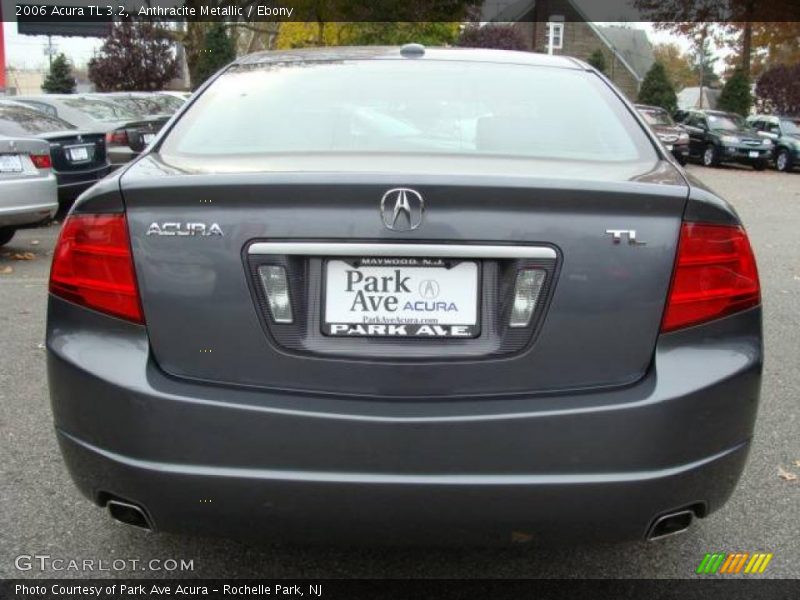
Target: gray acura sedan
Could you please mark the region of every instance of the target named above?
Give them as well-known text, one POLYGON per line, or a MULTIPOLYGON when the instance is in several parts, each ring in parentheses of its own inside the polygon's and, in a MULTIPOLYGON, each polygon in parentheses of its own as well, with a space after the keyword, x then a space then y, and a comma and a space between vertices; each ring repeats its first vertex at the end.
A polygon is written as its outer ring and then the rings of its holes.
POLYGON ((757 411, 762 363, 760 288, 753 252, 735 210, 678 166, 631 105, 599 72, 572 58, 499 51, 408 47, 352 48, 255 54, 239 59, 199 90, 137 160, 84 193, 63 225, 52 264, 47 332, 48 370, 56 431, 67 466, 81 492, 120 521, 159 531, 299 540, 497 542, 534 539, 654 539, 679 532, 724 505, 744 468, 757 411))

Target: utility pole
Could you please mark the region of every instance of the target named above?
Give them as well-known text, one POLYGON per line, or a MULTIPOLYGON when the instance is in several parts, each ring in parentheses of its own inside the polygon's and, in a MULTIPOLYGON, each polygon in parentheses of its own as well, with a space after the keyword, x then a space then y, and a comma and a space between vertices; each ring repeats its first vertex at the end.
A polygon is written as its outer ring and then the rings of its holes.
POLYGON ((699 68, 700 77, 699 88, 699 104, 698 108, 703 109, 703 97, 705 73, 705 56, 707 32, 707 28, 704 26, 701 31, 702 32, 695 37, 699 44, 698 52, 699 68))
POLYGON ((50 71, 52 68, 52 58, 56 51, 56 47, 52 44, 52 35, 47 35, 48 40, 47 45, 44 50, 44 52, 48 57, 48 64, 50 71))

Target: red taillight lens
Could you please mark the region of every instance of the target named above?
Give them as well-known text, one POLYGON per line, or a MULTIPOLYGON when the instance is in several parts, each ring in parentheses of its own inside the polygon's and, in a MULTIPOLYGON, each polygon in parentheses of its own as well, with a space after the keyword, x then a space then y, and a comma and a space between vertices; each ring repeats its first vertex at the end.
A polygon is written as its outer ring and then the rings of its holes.
POLYGON ((128 145, 128 137, 126 129, 119 129, 106 133, 105 140, 107 145, 115 144, 118 145, 128 145))
POLYGON ((50 154, 29 154, 30 158, 34 165, 38 169, 48 169, 52 168, 52 163, 50 154))
POLYGON ((760 301, 760 287, 755 259, 747 236, 742 227, 691 223, 682 223, 677 257, 670 291, 661 329, 665 332, 719 318, 758 305, 760 301))
POLYGON ((125 215, 121 214, 103 215, 70 215, 63 224, 55 250, 51 269, 49 289, 51 293, 81 305, 125 319, 143 324, 144 320, 140 304, 125 215))

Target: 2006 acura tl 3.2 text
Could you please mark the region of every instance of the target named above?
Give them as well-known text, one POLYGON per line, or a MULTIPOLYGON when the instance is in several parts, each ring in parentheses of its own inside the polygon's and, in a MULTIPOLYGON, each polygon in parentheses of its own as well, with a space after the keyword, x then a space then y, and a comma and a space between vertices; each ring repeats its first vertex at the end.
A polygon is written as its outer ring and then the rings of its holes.
POLYGON ((47 340, 49 379, 58 438, 68 467, 81 491, 121 521, 157 530, 276 539, 488 542, 528 538, 652 539, 680 531, 724 505, 743 470, 757 412, 762 362, 760 290, 756 265, 746 234, 733 208, 681 169, 617 90, 591 66, 563 56, 411 46, 400 48, 350 48, 256 54, 239 59, 201 89, 137 160, 83 194, 62 226, 51 272, 47 340))

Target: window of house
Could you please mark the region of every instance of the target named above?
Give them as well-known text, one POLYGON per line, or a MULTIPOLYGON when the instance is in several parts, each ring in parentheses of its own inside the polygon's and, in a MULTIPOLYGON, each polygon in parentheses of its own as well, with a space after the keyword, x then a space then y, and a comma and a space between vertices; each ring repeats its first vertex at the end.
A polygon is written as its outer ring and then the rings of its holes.
POLYGON ((551 36, 551 30, 552 32, 552 49, 563 49, 564 22, 554 21, 549 21, 547 24, 547 43, 550 44, 551 36))

